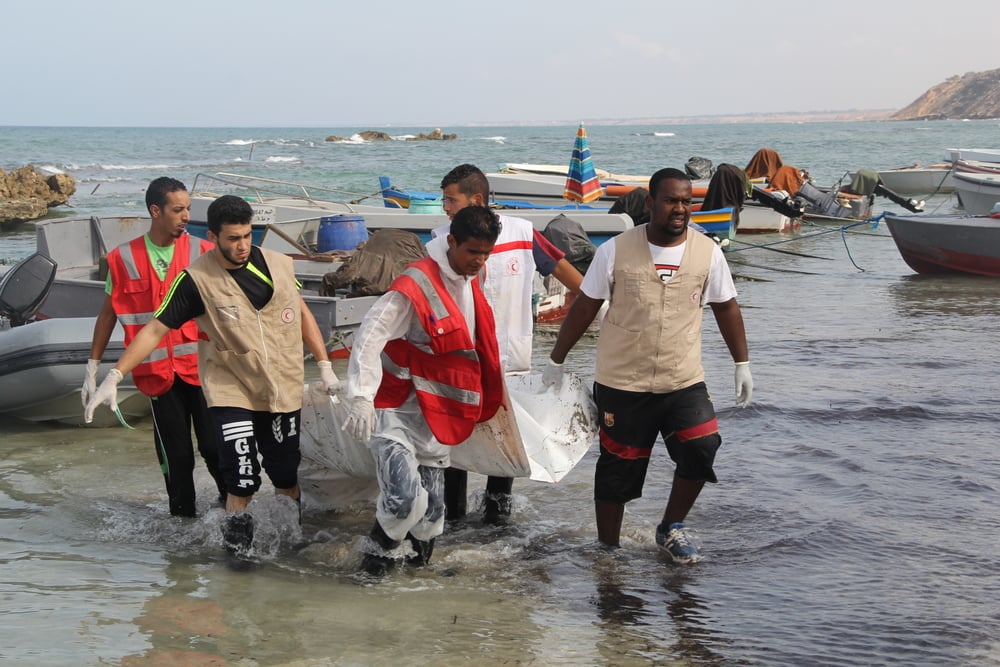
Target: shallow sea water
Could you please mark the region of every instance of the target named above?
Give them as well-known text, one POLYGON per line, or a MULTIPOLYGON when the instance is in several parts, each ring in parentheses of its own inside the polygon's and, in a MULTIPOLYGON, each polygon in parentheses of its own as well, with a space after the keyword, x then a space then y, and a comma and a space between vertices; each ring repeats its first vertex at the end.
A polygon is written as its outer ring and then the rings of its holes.
MULTIPOLYGON (((755 385, 753 404, 745 410, 733 410, 733 367, 708 310, 704 328, 704 362, 724 441, 716 463, 720 484, 707 487, 687 522, 706 559, 695 567, 672 566, 658 552, 652 537, 668 494, 672 468, 662 446, 655 450, 643 497, 628 506, 621 549, 612 553, 597 548, 592 506, 593 450, 559 485, 515 481, 514 525, 504 528, 484 527, 477 511, 439 538, 430 568, 401 570, 377 584, 357 575, 360 543, 372 523, 372 507, 363 504, 342 513, 305 511, 301 528, 293 527, 294 508, 263 489, 253 506, 260 525, 257 568, 239 573, 225 566, 208 473, 198 466, 200 517, 194 521, 169 518, 147 419, 134 431, 0 422, 0 592, 6 612, 0 633, 0 663, 7 665, 458 665, 1000 665, 1000 611, 997 425, 1000 390, 995 335, 1000 299, 995 279, 915 276, 900 259, 884 225, 849 229, 809 228, 795 240, 774 236, 748 239, 807 257, 738 244, 730 257, 747 326, 755 385)), ((573 371, 592 378, 594 339, 586 337, 569 356, 573 371)), ((538 329, 534 361, 543 362, 554 340, 554 328, 538 329)), ((485 479, 473 475, 469 485, 478 500, 485 479)))

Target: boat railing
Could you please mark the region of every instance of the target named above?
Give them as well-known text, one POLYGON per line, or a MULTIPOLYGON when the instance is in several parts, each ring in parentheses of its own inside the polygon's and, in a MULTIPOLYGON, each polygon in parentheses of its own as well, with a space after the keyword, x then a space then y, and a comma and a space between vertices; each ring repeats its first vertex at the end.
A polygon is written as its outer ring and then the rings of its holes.
POLYGON ((224 186, 236 189, 241 192, 241 196, 252 196, 258 201, 263 202, 276 197, 283 197, 306 201, 314 204, 333 201, 347 206, 358 205, 368 199, 377 199, 380 203, 383 196, 383 189, 370 193, 360 193, 275 179, 222 172, 209 173, 199 172, 195 177, 191 190, 192 194, 207 192, 214 194, 224 186))

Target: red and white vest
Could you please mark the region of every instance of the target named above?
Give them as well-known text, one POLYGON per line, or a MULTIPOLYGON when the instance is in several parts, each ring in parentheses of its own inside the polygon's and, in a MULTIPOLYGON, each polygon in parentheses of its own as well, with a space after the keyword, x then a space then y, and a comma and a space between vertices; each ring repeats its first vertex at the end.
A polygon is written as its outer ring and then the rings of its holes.
POLYGON ((379 408, 400 407, 414 389, 423 415, 433 435, 441 444, 458 445, 470 436, 476 423, 486 421, 494 415, 502 402, 503 386, 493 315, 477 280, 471 280, 475 307, 476 341, 472 341, 463 314, 443 283, 438 265, 429 257, 411 264, 389 287, 401 293, 411 301, 430 342, 418 345, 404 339, 396 339, 389 342, 382 353, 383 379, 375 398, 375 406, 379 408))
MULTIPOLYGON (((192 244, 190 235, 183 234, 175 240, 173 257, 164 280, 160 280, 150 261, 144 235, 119 246, 108 254, 108 263, 112 281, 112 306, 124 330, 124 341, 127 346, 143 326, 151 320, 177 275, 201 254, 214 248, 209 242, 199 239, 192 244)), ((200 333, 197 325, 193 320, 186 323, 179 329, 169 331, 150 355, 131 372, 137 389, 152 397, 163 395, 172 387, 175 374, 189 384, 200 385, 197 360, 197 343, 200 333)))

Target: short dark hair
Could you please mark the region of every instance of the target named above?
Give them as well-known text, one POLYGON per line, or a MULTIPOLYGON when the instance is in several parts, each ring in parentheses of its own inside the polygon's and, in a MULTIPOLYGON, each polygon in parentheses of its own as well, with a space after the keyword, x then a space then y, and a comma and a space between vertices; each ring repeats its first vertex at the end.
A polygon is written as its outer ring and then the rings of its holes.
POLYGON ((663 168, 654 173, 650 179, 649 186, 650 196, 655 199, 660 183, 665 180, 683 180, 690 183, 692 180, 688 174, 676 168, 663 168))
POLYGON ((183 182, 173 178, 164 176, 165 177, 159 177, 150 182, 146 189, 145 198, 146 209, 149 211, 153 205, 158 206, 162 209, 167 203, 167 194, 177 191, 187 191, 186 187, 183 182))
POLYGON ((247 224, 251 222, 253 215, 253 209, 244 199, 233 195, 223 195, 214 200, 207 208, 207 225, 209 230, 217 235, 221 234, 221 229, 224 224, 247 224))
POLYGON ((488 180, 483 172, 474 165, 466 163, 455 167, 442 179, 440 186, 442 190, 452 184, 458 184, 460 193, 470 197, 478 193, 482 195, 484 202, 489 201, 489 194, 490 188, 488 180))
POLYGON ((455 214, 451 222, 449 232, 454 238, 457 244, 461 244, 470 238, 484 240, 495 243, 500 233, 502 226, 496 214, 486 206, 467 206, 455 214))

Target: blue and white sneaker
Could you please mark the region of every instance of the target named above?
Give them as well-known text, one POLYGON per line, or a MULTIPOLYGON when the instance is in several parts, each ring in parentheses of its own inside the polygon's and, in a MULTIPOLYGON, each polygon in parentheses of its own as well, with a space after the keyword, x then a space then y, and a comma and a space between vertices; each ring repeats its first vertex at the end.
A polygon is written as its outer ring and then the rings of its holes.
POLYGON ((664 530, 662 525, 657 526, 655 541, 660 546, 673 562, 680 564, 691 564, 699 562, 702 558, 697 549, 688 536, 683 523, 672 523, 664 530))

